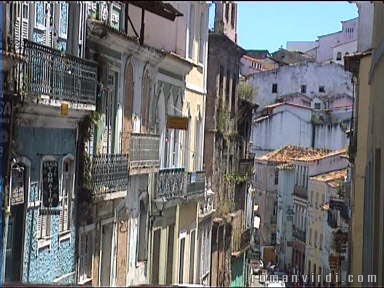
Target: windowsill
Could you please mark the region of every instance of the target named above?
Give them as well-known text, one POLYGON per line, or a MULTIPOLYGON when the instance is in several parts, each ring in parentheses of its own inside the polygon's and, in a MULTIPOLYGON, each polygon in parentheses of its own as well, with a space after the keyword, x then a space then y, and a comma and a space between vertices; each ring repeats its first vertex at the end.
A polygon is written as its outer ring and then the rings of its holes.
POLYGON ((38 250, 40 250, 48 247, 50 250, 51 244, 51 237, 46 237, 48 238, 42 238, 38 239, 38 250))
POLYGON ((64 242, 62 241, 70 240, 71 236, 71 231, 69 230, 67 231, 60 232, 59 237, 59 243, 64 242))

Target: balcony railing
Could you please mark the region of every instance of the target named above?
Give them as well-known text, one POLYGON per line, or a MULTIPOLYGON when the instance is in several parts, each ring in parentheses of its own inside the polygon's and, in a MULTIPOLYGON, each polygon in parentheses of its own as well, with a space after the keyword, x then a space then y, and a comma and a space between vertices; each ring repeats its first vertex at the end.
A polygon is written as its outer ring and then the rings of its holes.
POLYGON ((94 155, 92 159, 92 166, 91 171, 93 187, 95 195, 98 196, 108 193, 127 190, 128 181, 129 175, 129 166, 128 155, 124 154, 103 154, 101 155, 94 155))
POLYGON ((307 199, 307 193, 305 187, 299 186, 300 185, 295 185, 294 188, 294 195, 301 198, 306 199, 307 199))
POLYGON ((97 75, 97 68, 96 64, 74 56, 66 54, 52 48, 24 39, 24 54, 25 62, 23 65, 23 85, 22 90, 28 98, 42 99, 47 98, 51 100, 69 101, 74 103, 89 104, 95 105, 96 101, 97 75))
POLYGON ((295 227, 293 227, 293 232, 292 230, 293 237, 305 243, 306 239, 306 232, 300 230, 295 227))
POLYGON ((130 144, 129 148, 130 160, 130 174, 140 174, 141 172, 148 173, 153 172, 157 172, 160 166, 159 151, 160 136, 156 135, 137 134, 133 133, 130 136, 130 144))
POLYGON ((186 182, 185 172, 184 168, 168 168, 160 170, 157 176, 157 190, 156 188, 157 193, 156 198, 164 198, 168 200, 183 196, 185 190, 186 182))
POLYGON ((188 172, 187 175, 187 185, 186 194, 187 196, 191 196, 201 194, 203 194, 205 189, 205 171, 199 171, 197 172, 188 172))
POLYGON ((252 174, 253 164, 254 166, 253 159, 241 159, 239 162, 239 173, 241 176, 250 175, 252 174))

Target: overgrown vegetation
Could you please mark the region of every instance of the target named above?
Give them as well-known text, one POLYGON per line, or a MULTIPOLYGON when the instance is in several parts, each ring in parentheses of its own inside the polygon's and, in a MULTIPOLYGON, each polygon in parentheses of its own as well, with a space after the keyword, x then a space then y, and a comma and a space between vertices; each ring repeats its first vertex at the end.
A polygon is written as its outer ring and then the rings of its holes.
POLYGON ((253 86, 250 85, 243 81, 241 81, 238 86, 238 94, 239 98, 246 100, 251 102, 252 101, 254 96, 255 96, 255 91, 253 87, 253 86))
POLYGON ((232 184, 239 184, 247 181, 248 179, 248 175, 241 175, 238 173, 228 173, 224 175, 224 181, 225 181, 232 184))

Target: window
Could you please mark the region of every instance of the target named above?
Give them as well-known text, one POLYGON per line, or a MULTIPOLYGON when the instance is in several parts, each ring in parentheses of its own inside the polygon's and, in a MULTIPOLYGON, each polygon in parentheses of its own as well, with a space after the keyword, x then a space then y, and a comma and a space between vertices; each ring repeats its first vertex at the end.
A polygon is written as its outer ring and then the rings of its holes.
POLYGON ((232 117, 236 116, 235 115, 236 107, 236 88, 237 82, 235 74, 233 74, 232 77, 232 86, 231 105, 231 109, 232 117))
POLYGON ((206 22, 205 15, 202 11, 200 18, 200 26, 199 37, 200 35, 199 44, 199 57, 198 59, 199 63, 204 63, 205 45, 204 46, 205 32, 206 34, 205 24, 206 22))
POLYGON ((36 2, 35 7, 35 27, 39 29, 46 29, 46 4, 43 2, 36 2))
POLYGON ((301 85, 301 93, 306 93, 306 85, 301 85))
POLYGON ((233 3, 231 6, 231 27, 234 28, 235 22, 235 15, 236 17, 235 12, 235 6, 233 3))
POLYGON ((273 83, 272 86, 272 93, 277 93, 277 86, 278 88, 277 83, 273 83))
POLYGON ((68 21, 68 10, 69 4, 65 2, 60 2, 60 9, 59 28, 59 37, 64 38, 62 39, 67 39, 68 21))
POLYGON ((278 185, 278 179, 279 173, 278 169, 275 169, 274 182, 275 185, 278 185))
POLYGON ((193 48, 194 36, 195 12, 195 6, 192 4, 191 3, 189 22, 189 26, 188 43, 188 56, 191 60, 193 57, 193 48))
POLYGON ((319 249, 322 250, 323 244, 323 235, 321 232, 320 236, 320 240, 319 243, 320 241, 319 245, 319 249))
POLYGON ((276 244, 276 233, 272 233, 271 236, 271 244, 274 245, 276 244))
POLYGON ((181 238, 180 243, 180 247, 179 264, 179 283, 183 283, 184 269, 184 261, 185 243, 185 238, 181 238))
POLYGON ((319 92, 324 93, 325 91, 325 87, 323 86, 319 86, 319 92))
POLYGON ((341 52, 337 52, 336 60, 341 60, 342 54, 341 52))
POLYGON ((67 157, 63 162, 62 184, 61 203, 62 208, 60 212, 60 232, 68 232, 71 228, 71 205, 74 186, 74 161, 73 157, 67 157))
POLYGON ((229 14, 230 4, 225 4, 224 8, 225 6, 225 17, 227 23, 229 20, 229 14))
POLYGON ((314 106, 315 109, 319 110, 321 108, 321 104, 319 103, 315 103, 314 106))
POLYGON ((195 236, 196 232, 197 231, 193 230, 190 235, 191 238, 190 243, 190 258, 189 275, 189 283, 194 283, 194 269, 195 265, 194 261, 195 251, 195 236))
POLYGON ((312 228, 310 228, 309 231, 309 244, 311 247, 312 243, 312 228))
POLYGON ((139 227, 138 235, 137 256, 137 260, 140 261, 146 261, 147 259, 147 209, 145 203, 145 199, 141 199, 140 202, 140 206, 139 227))

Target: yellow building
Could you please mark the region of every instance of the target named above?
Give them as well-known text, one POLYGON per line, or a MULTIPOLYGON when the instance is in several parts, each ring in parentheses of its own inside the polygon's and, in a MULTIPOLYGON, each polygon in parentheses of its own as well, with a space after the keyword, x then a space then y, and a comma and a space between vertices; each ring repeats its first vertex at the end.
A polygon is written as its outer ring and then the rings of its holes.
MULTIPOLYGON (((328 280, 325 275, 333 275, 338 274, 339 280, 346 279, 347 269, 346 270, 347 258, 347 237, 349 228, 348 221, 348 216, 344 199, 347 197, 341 197, 342 186, 347 175, 347 169, 342 169, 313 176, 309 178, 308 187, 309 194, 307 211, 308 213, 308 220, 306 246, 306 257, 305 274, 314 276, 315 281, 323 283, 328 280), (340 247, 337 246, 335 236, 339 233, 344 237, 343 241, 339 241, 340 247), (333 259, 337 259, 339 265, 334 265, 333 259)), ((336 278, 331 279, 335 282, 336 278)))
POLYGON ((358 235, 363 231, 364 209, 364 192, 366 172, 369 125, 369 107, 371 99, 370 92, 370 86, 368 82, 369 72, 371 66, 372 54, 371 50, 366 52, 354 54, 345 58, 345 68, 354 74, 356 85, 355 119, 353 135, 350 148, 350 158, 353 163, 353 185, 351 201, 352 215, 351 233, 352 237, 351 248, 351 275, 357 275, 362 274, 363 268, 363 236, 353 237, 353 235, 358 235))

